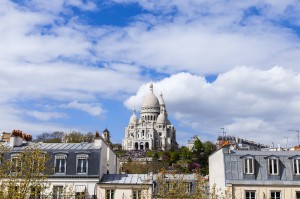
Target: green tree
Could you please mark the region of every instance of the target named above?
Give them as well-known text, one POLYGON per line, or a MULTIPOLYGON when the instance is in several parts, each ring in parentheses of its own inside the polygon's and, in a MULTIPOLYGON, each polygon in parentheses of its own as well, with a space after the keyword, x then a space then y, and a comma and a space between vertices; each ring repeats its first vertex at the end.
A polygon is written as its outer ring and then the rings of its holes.
POLYGON ((65 136, 65 142, 72 143, 79 143, 84 141, 85 139, 84 133, 83 135, 81 132, 79 132, 74 131, 70 133, 65 136))
POLYGON ((10 153, 10 148, 0 145, 1 162, 0 169, 0 177, 1 181, 0 190, 1 199, 23 199, 36 196, 48 187, 48 183, 46 182, 47 174, 47 168, 45 163, 48 161, 49 157, 44 153, 35 145, 26 147, 23 151, 12 151, 15 153, 10 153))
POLYGON ((175 163, 180 159, 180 155, 179 152, 175 151, 173 151, 172 153, 171 151, 170 160, 169 158, 169 163, 175 163))
POLYGON ((180 150, 180 157, 183 159, 190 159, 192 157, 192 153, 186 146, 182 146, 180 150))
POLYGON ((194 144, 194 148, 195 148, 194 152, 198 155, 204 151, 203 144, 200 140, 201 139, 196 139, 198 140, 195 140, 194 144))

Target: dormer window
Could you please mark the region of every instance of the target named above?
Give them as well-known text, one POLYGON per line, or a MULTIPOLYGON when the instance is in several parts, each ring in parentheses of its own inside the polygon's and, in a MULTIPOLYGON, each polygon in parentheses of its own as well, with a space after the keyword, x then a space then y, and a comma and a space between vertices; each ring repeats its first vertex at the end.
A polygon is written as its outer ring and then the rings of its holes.
POLYGON ((248 154, 248 155, 243 156, 240 158, 243 158, 244 174, 254 174, 255 170, 254 167, 255 169, 255 160, 253 156, 248 154))
POLYGON ((244 173, 247 174, 254 174, 254 158, 252 157, 248 157, 244 159, 244 173))
POLYGON ((21 166, 22 166, 20 154, 14 154, 11 156, 12 166, 11 172, 13 173, 17 172, 21 172, 21 166))
POLYGON ((66 161, 67 155, 63 154, 64 155, 55 155, 55 173, 60 174, 65 174, 66 172, 66 161))
POLYGON ((77 173, 80 174, 87 174, 88 170, 88 155, 86 154, 81 154, 77 155, 77 173))
POLYGON ((276 157, 272 157, 268 158, 268 173, 271 175, 278 175, 279 173, 279 159, 276 157))
POLYGON ((298 155, 291 157, 288 159, 292 159, 293 173, 295 175, 300 175, 300 156, 298 155))

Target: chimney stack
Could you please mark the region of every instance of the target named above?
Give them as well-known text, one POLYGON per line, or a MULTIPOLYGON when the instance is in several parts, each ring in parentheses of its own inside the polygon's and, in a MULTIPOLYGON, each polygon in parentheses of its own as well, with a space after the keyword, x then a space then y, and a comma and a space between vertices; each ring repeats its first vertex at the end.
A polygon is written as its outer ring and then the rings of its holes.
POLYGON ((20 130, 13 130, 11 135, 10 138, 10 146, 13 147, 18 147, 23 145, 23 143, 30 142, 32 141, 32 136, 24 133, 20 130))

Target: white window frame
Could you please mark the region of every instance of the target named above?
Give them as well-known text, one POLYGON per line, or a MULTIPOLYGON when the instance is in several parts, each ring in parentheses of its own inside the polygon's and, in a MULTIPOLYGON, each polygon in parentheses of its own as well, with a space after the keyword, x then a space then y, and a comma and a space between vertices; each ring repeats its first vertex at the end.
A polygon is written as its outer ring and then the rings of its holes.
POLYGON ((254 158, 252 157, 246 157, 244 160, 244 174, 254 174, 254 169, 255 171, 254 164, 254 158), (251 169, 250 164, 252 167, 252 171, 250 171, 250 167, 251 169))
POLYGON ((66 174, 67 166, 66 168, 67 164, 67 155, 63 154, 64 155, 55 155, 54 166, 55 164, 55 174, 66 174), (61 160, 60 162, 59 172, 56 172, 56 161, 59 160, 60 160, 62 159, 66 160, 64 162, 64 172, 61 172, 62 165, 61 164, 61 160))
POLYGON ((256 199, 256 191, 254 190, 245 190, 244 194, 245 192, 245 199, 256 199), (247 198, 246 195, 247 192, 253 193, 254 191, 254 198, 252 198, 251 194, 250 197, 247 198))
POLYGON ((106 189, 105 192, 105 198, 108 199, 115 199, 115 189, 106 189), (110 195, 107 195, 108 194, 110 195))
POLYGON ((76 157, 76 173, 79 174, 87 174, 88 172, 88 163, 89 155, 85 154, 78 154, 76 157), (79 165, 81 166, 81 172, 78 172, 77 167, 78 169, 78 164, 80 159, 85 159, 86 161, 86 172, 82 172, 83 168, 83 165, 79 165))
MULTIPOLYGON (((16 159, 16 163, 21 165, 18 165, 20 166, 16 168, 19 168, 19 171, 9 171, 12 173, 17 173, 22 171, 22 162, 20 158, 22 158, 20 156, 22 155, 19 154, 12 154, 11 157, 12 165, 13 163, 13 159, 16 159)), ((11 166, 15 166, 17 165, 13 165, 11 166)))
POLYGON ((64 187, 61 185, 54 185, 52 189, 53 193, 53 199, 59 199, 63 197, 64 187), (58 190, 55 190, 56 189, 58 190))
POLYGON ((282 199, 282 192, 280 191, 276 191, 272 190, 271 192, 270 190, 270 199, 282 199), (276 196, 275 194, 275 198, 273 198, 271 197, 272 193, 273 192, 279 192, 280 194, 279 198, 277 197, 276 196))
POLYGON ((295 158, 294 160, 293 158, 293 174, 296 175, 300 175, 300 159, 299 158, 295 158), (296 164, 296 169, 295 166, 295 162, 296 164))
POLYGON ((141 199, 142 197, 142 190, 140 189, 133 189, 132 192, 132 199, 141 199), (135 194, 137 195, 134 195, 135 194))
POLYGON ((268 173, 271 175, 279 175, 279 159, 277 158, 269 158, 268 161, 268 173), (274 165, 276 161, 276 165, 277 171, 275 174, 275 167, 274 165), (270 167, 271 165, 271 169, 270 171, 270 167))

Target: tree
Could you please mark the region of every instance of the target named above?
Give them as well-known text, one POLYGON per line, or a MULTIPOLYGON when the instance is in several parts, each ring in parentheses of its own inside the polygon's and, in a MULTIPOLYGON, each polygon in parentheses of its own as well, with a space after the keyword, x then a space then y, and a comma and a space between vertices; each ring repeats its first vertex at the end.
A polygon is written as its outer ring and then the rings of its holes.
POLYGON ((178 175, 173 172, 167 172, 163 169, 160 174, 159 173, 156 182, 156 190, 154 190, 154 197, 152 198, 158 199, 156 198, 172 199, 176 198, 195 199, 207 199, 208 194, 206 191, 206 187, 207 181, 200 175, 198 174, 190 175, 195 177, 187 180, 184 176, 185 175, 178 175), (193 185, 191 187, 191 183, 192 181, 193 185), (193 189, 190 188, 193 187, 193 189))
POLYGON ((194 152, 198 155, 204 151, 202 142, 198 139, 196 140, 195 140, 194 144, 194 148, 195 148, 194 152))
POLYGON ((39 142, 50 143, 62 143, 64 135, 64 132, 57 131, 53 131, 55 132, 49 133, 45 132, 40 135, 38 135, 35 141, 39 142))
POLYGON ((0 194, 2 199, 24 199, 30 197, 28 196, 34 197, 41 193, 41 192, 47 188, 48 184, 46 182, 47 174, 47 168, 45 163, 48 161, 49 157, 39 149, 38 149, 37 145, 27 146, 24 150, 20 151, 12 151, 12 154, 9 148, 1 144, 0 145, 1 162, 0 169, 0 177, 1 181, 0 190, 0 194))
POLYGON ((192 153, 186 146, 182 146, 180 150, 180 157, 183 159, 190 159, 192 155, 192 153))
POLYGON ((93 132, 89 132, 85 134, 84 139, 85 142, 92 143, 94 140, 95 134, 93 132))
POLYGON ((84 141, 85 139, 84 133, 83 135, 81 132, 79 132, 74 131, 70 133, 65 136, 65 142, 72 143, 79 143, 84 141))
POLYGON ((180 159, 180 155, 179 152, 175 151, 171 152, 169 163, 175 163, 180 159))
POLYGON ((163 169, 157 176, 155 184, 152 198, 157 199, 163 198, 166 199, 223 199, 227 199, 232 198, 231 193, 229 189, 224 191, 217 190, 214 185, 209 192, 208 187, 208 183, 207 179, 202 176, 202 175, 198 173, 193 173, 188 179, 187 176, 175 174, 174 172, 168 172, 163 169))

